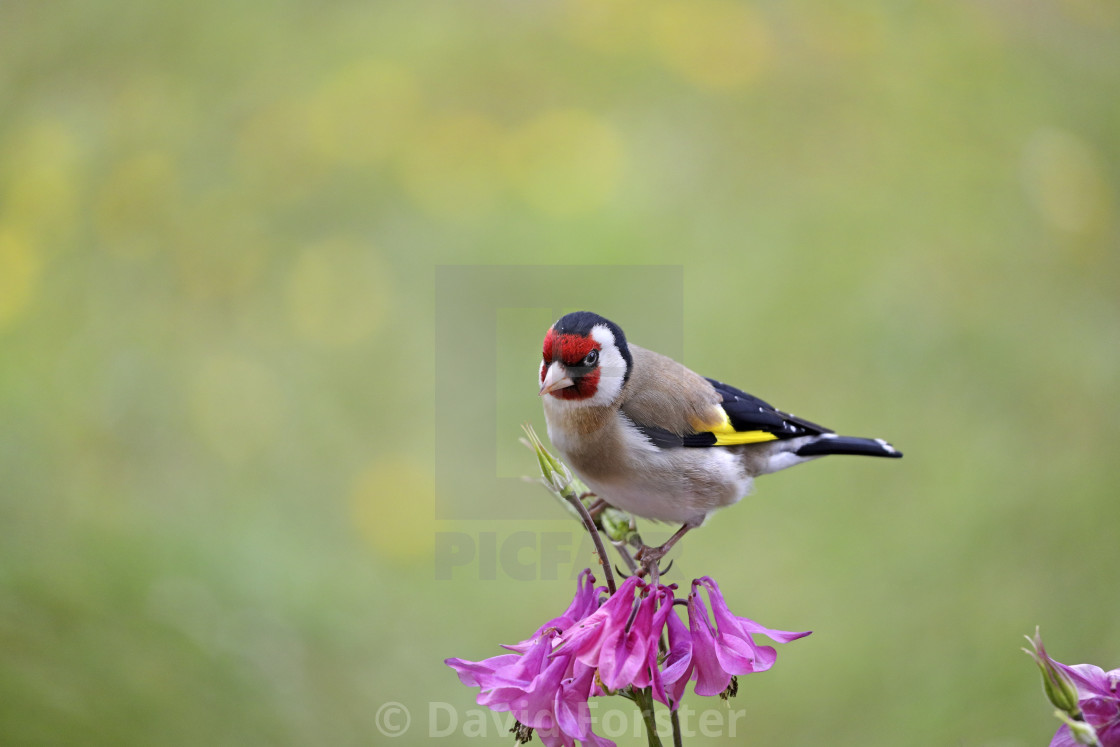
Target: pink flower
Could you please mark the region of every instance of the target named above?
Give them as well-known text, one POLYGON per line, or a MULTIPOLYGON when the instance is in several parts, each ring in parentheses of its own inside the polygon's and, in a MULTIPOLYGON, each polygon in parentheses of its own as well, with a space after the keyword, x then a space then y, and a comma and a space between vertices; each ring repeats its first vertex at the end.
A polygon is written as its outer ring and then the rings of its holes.
POLYGON ((653 695, 661 702, 676 710, 679 706, 688 683, 692 678, 695 668, 692 659, 692 641, 690 632, 674 611, 667 616, 667 628, 668 651, 658 677, 660 681, 654 683, 653 695))
POLYGON ((1097 666, 1088 664, 1066 665, 1052 659, 1045 649, 1038 629, 1032 637, 1027 636, 1032 650, 1023 649, 1036 661, 1043 679, 1043 690, 1049 700, 1058 709, 1054 715, 1064 722, 1051 741, 1051 747, 1075 747, 1079 745, 1097 745, 1101 747, 1120 747, 1120 668, 1106 673, 1097 666))
MULTIPOLYGON (((1092 726, 1102 747, 1120 747, 1120 668, 1106 672, 1099 667, 1089 664, 1067 665, 1049 660, 1071 680, 1077 691, 1078 703, 1085 722, 1092 726)), ((1075 747, 1079 744, 1074 738, 1068 725, 1063 725, 1054 736, 1050 747, 1075 747)))
POLYGON ((608 690, 614 691, 631 685, 640 689, 649 686, 657 669, 658 644, 673 601, 673 587, 647 585, 633 575, 596 611, 571 627, 562 635, 556 653, 571 653, 580 663, 598 670, 600 682, 608 690))
POLYGON ((524 653, 543 632, 553 628, 562 632, 567 630, 574 624, 583 620, 600 608, 601 600, 601 595, 607 591, 606 587, 594 587, 594 577, 589 569, 584 569, 578 577, 576 594, 568 608, 562 615, 547 622, 540 626, 534 634, 527 639, 517 644, 503 645, 505 649, 524 653))
POLYGON ((591 721, 588 700, 591 695, 595 669, 579 663, 570 654, 552 655, 558 632, 553 629, 544 633, 522 654, 501 655, 478 663, 451 658, 444 661, 458 673, 463 684, 480 687, 477 703, 497 712, 510 712, 522 724, 535 730, 544 744, 571 746, 575 738, 587 744, 614 745, 608 740, 602 740, 591 732, 591 721))
POLYGON ((614 747, 614 743, 592 733, 589 702, 594 684, 595 668, 579 662, 572 654, 556 650, 561 633, 600 609, 600 587, 596 588, 590 570, 584 570, 578 579, 576 595, 566 611, 543 625, 529 638, 517 644, 503 646, 516 653, 500 655, 477 662, 454 658, 445 659, 445 663, 455 670, 463 684, 481 688, 475 702, 497 712, 511 712, 520 724, 534 729, 546 747, 574 747, 575 740, 598 747, 614 747))
POLYGON ((584 745, 611 747, 615 744, 592 733, 588 698, 628 688, 639 690, 650 688, 655 699, 677 710, 689 681, 695 680, 696 695, 725 694, 734 676, 769 669, 777 658, 773 647, 756 644, 752 636, 760 633, 782 644, 810 634, 768 629, 749 619, 732 615, 716 583, 707 576, 693 581, 688 600, 688 627, 673 610, 676 586, 650 585, 635 576, 628 578, 614 594, 604 600, 588 569, 579 576, 576 594, 566 612, 542 625, 529 639, 503 647, 513 652, 476 662, 453 658, 445 660, 464 684, 481 689, 476 702, 495 711, 512 713, 519 723, 536 731, 546 747, 573 747, 577 739, 584 745), (699 591, 706 589, 714 624, 699 591), (668 650, 662 653, 660 643, 666 631, 668 650))
POLYGON ((645 586, 646 593, 625 627, 615 628, 605 637, 599 650, 598 667, 600 678, 604 686, 611 690, 617 690, 629 685, 638 688, 644 688, 650 685, 653 672, 657 671, 658 649, 662 630, 673 603, 673 590, 664 586, 645 586))
POLYGON ((616 636, 625 627, 633 609, 635 591, 642 582, 637 576, 630 576, 609 599, 591 614, 566 629, 560 639, 560 649, 574 654, 579 661, 593 667, 598 665, 600 651, 605 641, 616 636))
POLYGON ((708 576, 693 581, 688 601, 689 628, 691 635, 691 659, 680 676, 694 676, 696 680, 695 691, 697 695, 707 696, 722 694, 730 685, 732 676, 764 671, 770 668, 776 660, 775 648, 756 644, 752 635, 762 634, 779 643, 785 643, 809 635, 811 632, 790 632, 766 628, 747 618, 736 617, 730 611, 717 584, 708 576), (701 599, 698 587, 706 589, 716 625, 710 621, 707 607, 701 599))

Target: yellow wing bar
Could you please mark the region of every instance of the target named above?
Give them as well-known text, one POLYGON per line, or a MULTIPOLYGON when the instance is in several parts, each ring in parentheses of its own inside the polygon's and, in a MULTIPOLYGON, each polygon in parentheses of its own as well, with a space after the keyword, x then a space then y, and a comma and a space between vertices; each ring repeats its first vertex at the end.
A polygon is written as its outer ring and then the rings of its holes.
POLYGON ((722 420, 718 425, 705 427, 716 437, 716 445, 735 445, 764 442, 778 439, 774 434, 763 430, 737 431, 733 427, 727 414, 722 407, 717 407, 722 420))

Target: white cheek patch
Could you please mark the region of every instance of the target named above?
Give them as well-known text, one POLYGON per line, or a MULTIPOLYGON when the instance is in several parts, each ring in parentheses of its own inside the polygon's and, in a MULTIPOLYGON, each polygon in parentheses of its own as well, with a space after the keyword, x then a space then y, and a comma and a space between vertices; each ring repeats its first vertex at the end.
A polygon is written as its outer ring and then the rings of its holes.
POLYGON ((599 363, 600 377, 596 394, 587 400, 587 404, 596 405, 608 405, 616 399, 622 388, 627 369, 626 362, 618 348, 613 334, 609 328, 600 324, 594 326, 591 331, 591 337, 600 344, 599 363))
POLYGON ((543 382, 545 377, 546 367, 543 358, 539 368, 538 382, 543 382))

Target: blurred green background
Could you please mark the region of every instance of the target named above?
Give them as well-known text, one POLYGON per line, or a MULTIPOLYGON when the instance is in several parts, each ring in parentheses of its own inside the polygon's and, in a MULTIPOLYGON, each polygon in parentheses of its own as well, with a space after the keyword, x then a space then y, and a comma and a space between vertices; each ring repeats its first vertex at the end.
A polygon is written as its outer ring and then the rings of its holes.
MULTIPOLYGON (((644 288, 595 274, 596 264, 680 266, 684 315, 675 334, 687 364, 850 434, 887 437, 907 454, 902 462, 832 459, 760 481, 757 493, 684 541, 677 581, 714 574, 735 611, 774 627, 817 631, 781 649, 774 671, 740 680, 738 739, 690 739, 690 744, 1037 746, 1057 729, 1020 636, 1039 626, 1056 659, 1120 667, 1117 516, 1120 428, 1120 5, 1105 1, 847 3, 630 0, 197 3, 0 3, 0 740, 5 744, 385 744, 376 712, 391 700, 412 711, 412 728, 392 744, 508 743, 508 735, 429 737, 427 703, 444 702, 464 715, 474 699, 440 660, 492 656, 565 608, 586 555, 532 583, 466 566, 439 580, 433 564, 435 537, 575 531, 561 511, 541 521, 435 519, 435 268, 448 264, 578 265, 586 269, 578 291, 648 346, 659 339, 628 305, 644 288)), ((492 398, 501 414, 500 450, 515 442, 522 420, 544 425, 534 391, 540 341, 555 306, 475 320, 501 334, 496 355, 525 371, 523 383, 489 380, 463 359, 459 396, 492 398)), ((532 454, 506 450, 490 473, 534 472, 532 454)), ((551 501, 541 487, 524 485, 523 501, 551 501)))

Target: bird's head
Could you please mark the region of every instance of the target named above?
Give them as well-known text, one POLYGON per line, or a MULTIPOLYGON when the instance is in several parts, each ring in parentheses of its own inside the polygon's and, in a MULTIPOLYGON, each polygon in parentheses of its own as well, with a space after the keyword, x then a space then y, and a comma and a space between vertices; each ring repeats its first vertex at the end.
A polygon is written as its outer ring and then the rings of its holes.
POLYGON ((605 405, 614 401, 629 376, 632 358, 624 333, 616 324, 592 312, 575 312, 563 316, 550 327, 544 339, 539 377, 541 395, 549 395, 568 402, 593 405, 605 405))

